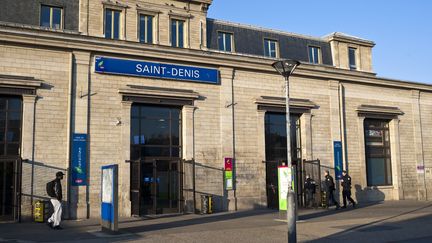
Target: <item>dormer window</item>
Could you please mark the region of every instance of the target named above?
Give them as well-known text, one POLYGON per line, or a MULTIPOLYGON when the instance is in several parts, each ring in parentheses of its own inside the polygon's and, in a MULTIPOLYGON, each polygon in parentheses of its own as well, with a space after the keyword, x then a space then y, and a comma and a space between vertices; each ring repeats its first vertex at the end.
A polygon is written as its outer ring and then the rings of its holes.
POLYGON ((62 8, 58 7, 55 7, 43 5, 41 6, 40 21, 40 25, 41 27, 45 27, 53 29, 61 29, 63 28, 62 13, 63 12, 62 8))
POLYGON ((231 52, 233 52, 233 35, 232 33, 222 32, 218 32, 218 47, 220 51, 231 52))
POLYGON ((320 48, 318 47, 313 46, 309 46, 308 49, 309 58, 309 62, 315 64, 319 64, 321 63, 320 52, 320 48))
POLYGON ((268 39, 264 39, 264 56, 269 57, 275 58, 279 55, 277 55, 278 50, 278 42, 275 40, 268 39))

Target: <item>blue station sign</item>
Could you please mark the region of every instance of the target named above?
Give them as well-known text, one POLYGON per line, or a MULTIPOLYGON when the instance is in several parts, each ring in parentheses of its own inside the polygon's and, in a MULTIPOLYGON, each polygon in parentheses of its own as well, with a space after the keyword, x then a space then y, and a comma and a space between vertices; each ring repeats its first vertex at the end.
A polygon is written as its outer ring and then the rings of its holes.
POLYGON ((159 63, 130 60, 98 56, 97 56, 95 58, 95 72, 100 73, 117 74, 124 75, 137 76, 157 78, 201 82, 215 84, 219 84, 219 73, 217 69, 205 68, 159 63))

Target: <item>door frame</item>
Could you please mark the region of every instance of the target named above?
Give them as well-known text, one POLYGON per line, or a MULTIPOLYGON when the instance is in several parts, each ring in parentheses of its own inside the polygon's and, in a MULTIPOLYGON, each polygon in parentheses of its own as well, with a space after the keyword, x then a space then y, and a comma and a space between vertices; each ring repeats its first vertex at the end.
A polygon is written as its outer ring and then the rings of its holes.
MULTIPOLYGON (((12 184, 13 190, 13 196, 14 194, 12 205, 13 209, 12 210, 12 214, 9 216, 3 215, 3 212, 0 212, 0 221, 16 221, 21 222, 21 189, 22 167, 22 161, 20 157, 12 157, 8 158, 4 157, 0 159, 0 166, 5 166, 6 163, 12 163, 13 165, 12 181, 13 185, 12 184)), ((3 193, 5 196, 6 190, 3 191, 4 188, 0 188, 0 193, 3 193)), ((5 177, 1 179, 7 179, 5 177)), ((0 203, 4 204, 4 201, 0 203)), ((5 198, 2 199, 5 200, 5 198)))

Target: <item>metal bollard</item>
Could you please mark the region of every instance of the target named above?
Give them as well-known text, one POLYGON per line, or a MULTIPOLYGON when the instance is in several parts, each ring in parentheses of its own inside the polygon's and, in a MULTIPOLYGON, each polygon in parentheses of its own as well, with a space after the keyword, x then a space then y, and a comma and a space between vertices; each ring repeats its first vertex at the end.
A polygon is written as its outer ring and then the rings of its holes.
POLYGON ((296 207, 295 194, 291 187, 288 191, 287 196, 287 204, 288 202, 287 209, 287 214, 288 234, 288 242, 291 243, 295 243, 297 242, 296 225, 296 207))

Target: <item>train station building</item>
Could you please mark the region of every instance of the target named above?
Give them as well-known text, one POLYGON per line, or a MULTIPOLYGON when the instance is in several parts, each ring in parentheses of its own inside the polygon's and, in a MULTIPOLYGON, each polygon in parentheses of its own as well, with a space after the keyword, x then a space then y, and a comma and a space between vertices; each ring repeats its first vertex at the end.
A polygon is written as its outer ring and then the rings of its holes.
POLYGON ((36 200, 47 199, 45 184, 54 178, 57 171, 64 171, 64 218, 99 217, 101 197, 101 166, 113 164, 119 165, 119 214, 126 217, 156 214, 189 213, 199 211, 201 195, 213 195, 215 211, 278 207, 278 188, 277 167, 286 162, 285 81, 270 65, 279 59, 294 59, 302 62, 290 79, 291 138, 292 160, 295 167, 299 202, 303 199, 301 184, 307 171, 307 166, 319 161, 318 171, 311 172, 317 181, 327 168, 333 174, 342 167, 335 166, 336 157, 341 156, 341 165, 352 177, 354 198, 360 202, 391 200, 432 200, 432 133, 432 85, 380 77, 373 70, 372 50, 375 42, 337 32, 320 38, 207 18, 207 10, 219 1, 205 0, 131 0, 127 1, 97 0, 3 0, 0 14, 0 220, 16 220, 32 217, 32 206, 36 200), (233 161, 232 184, 226 183, 225 160, 233 161), (336 155, 335 144, 340 147, 341 155, 336 155))

